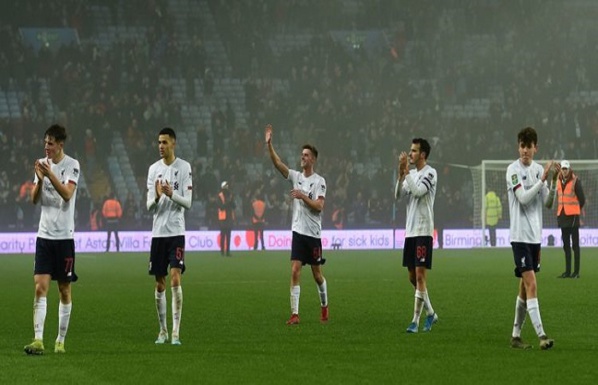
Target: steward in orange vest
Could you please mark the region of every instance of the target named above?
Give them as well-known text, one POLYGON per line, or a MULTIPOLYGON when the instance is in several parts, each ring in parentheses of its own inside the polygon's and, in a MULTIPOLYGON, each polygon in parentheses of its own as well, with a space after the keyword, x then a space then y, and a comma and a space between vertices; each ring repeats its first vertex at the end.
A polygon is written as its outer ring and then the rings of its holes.
POLYGON ((252 220, 254 235, 254 245, 253 249, 257 251, 258 245, 258 241, 261 241, 262 250, 265 250, 264 237, 263 231, 265 224, 265 211, 266 205, 264 201, 255 196, 252 203, 253 213, 252 220))
POLYGON ((566 266, 565 271, 559 278, 579 278, 580 262, 579 228, 581 224, 581 216, 585 202, 585 197, 581 182, 570 168, 570 163, 564 159, 561 163, 561 171, 557 183, 557 207, 556 209, 558 225, 561 229, 566 266), (571 250, 573 250, 574 258, 574 269, 571 273, 571 250))
POLYGON ((119 222, 122 215, 122 208, 120 203, 113 192, 105 202, 104 202, 102 210, 102 214, 105 219, 106 230, 107 230, 106 252, 108 252, 110 248, 111 233, 114 232, 115 238, 115 244, 117 252, 119 252, 120 246, 120 241, 118 232, 119 228, 119 222))
POLYGON ((230 247, 232 228, 235 218, 235 204, 230 191, 229 188, 228 182, 225 181, 221 183, 221 189, 218 195, 218 219, 220 226, 220 245, 221 255, 230 256, 230 247))
POLYGON ((581 182, 573 172, 569 171, 568 177, 564 178, 559 178, 557 182, 557 218, 559 227, 579 227, 580 223, 580 217, 585 201, 585 197, 581 182))

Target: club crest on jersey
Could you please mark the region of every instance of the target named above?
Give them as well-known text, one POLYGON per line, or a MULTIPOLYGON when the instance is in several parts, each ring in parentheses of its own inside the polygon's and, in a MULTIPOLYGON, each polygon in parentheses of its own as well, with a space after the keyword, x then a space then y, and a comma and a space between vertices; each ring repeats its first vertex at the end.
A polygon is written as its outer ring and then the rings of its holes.
POLYGON ((519 183, 518 179, 518 175, 517 174, 513 174, 511 177, 511 181, 513 185, 515 185, 519 183))
POLYGON ((175 171, 174 176, 177 177, 178 175, 178 171, 179 170, 175 171))

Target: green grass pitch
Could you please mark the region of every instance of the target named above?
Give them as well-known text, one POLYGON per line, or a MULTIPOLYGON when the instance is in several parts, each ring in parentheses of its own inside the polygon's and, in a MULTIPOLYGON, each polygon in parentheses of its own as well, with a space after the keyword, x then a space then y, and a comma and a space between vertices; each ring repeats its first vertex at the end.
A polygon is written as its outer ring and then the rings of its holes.
MULTIPOLYGON (((77 258, 77 272, 80 278, 73 288, 73 312, 64 355, 53 354, 53 343, 57 330, 58 293, 54 282, 50 291, 45 333, 46 355, 27 357, 21 348, 32 339, 32 255, 0 256, 3 278, 0 282, 1 301, 0 384, 318 384, 595 384, 598 377, 598 334, 596 305, 598 301, 598 260, 595 249, 582 249, 582 279, 557 279, 564 265, 561 249, 547 248, 543 250, 542 272, 538 275, 541 312, 546 331, 556 342, 552 351, 539 351, 531 323, 526 322, 522 338, 534 344, 533 350, 519 351, 509 348, 517 286, 510 249, 446 251, 436 249, 428 280, 431 300, 441 319, 430 333, 408 334, 404 332, 412 316, 414 292, 400 263, 400 251, 328 251, 324 271, 328 281, 331 320, 325 325, 320 324, 318 295, 308 267, 303 269, 300 311, 301 325, 285 326, 289 313, 289 289, 290 265, 287 252, 236 252, 232 258, 222 258, 216 253, 187 253, 186 258, 188 269, 183 278, 184 303, 181 333, 182 346, 154 346, 158 330, 153 297, 153 278, 147 275, 147 254, 80 254, 77 258)), ((171 325, 170 294, 168 290, 168 318, 171 325)))

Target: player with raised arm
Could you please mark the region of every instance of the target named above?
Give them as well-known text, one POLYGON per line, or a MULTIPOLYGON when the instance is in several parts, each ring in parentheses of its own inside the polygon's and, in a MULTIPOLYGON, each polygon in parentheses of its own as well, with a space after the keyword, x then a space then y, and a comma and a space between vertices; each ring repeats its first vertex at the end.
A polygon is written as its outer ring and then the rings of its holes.
POLYGON ((185 235, 185 226, 184 209, 191 209, 192 199, 192 175, 190 163, 175 156, 176 134, 172 128, 164 128, 159 132, 158 141, 158 147, 161 159, 150 166, 147 181, 147 208, 153 215, 152 238, 149 265, 149 274, 155 276, 155 297, 160 329, 156 344, 163 344, 168 341, 166 286, 166 278, 169 266, 171 276, 170 283, 172 295, 172 326, 171 341, 172 345, 180 345, 180 326, 182 313, 183 297, 181 282, 183 274, 186 268, 184 261, 185 235))
POLYGON ((64 144, 67 138, 66 129, 56 123, 47 129, 44 137, 46 157, 35 161, 35 170, 34 187, 31 192, 31 199, 34 204, 41 203, 41 214, 37 236, 34 272, 35 293, 33 318, 34 328, 34 341, 23 348, 26 353, 32 355, 40 355, 44 353, 43 337, 45 320, 47 311, 47 295, 51 280, 57 280, 60 297, 58 332, 54 352, 65 353, 64 343, 70 320, 72 305, 71 282, 76 282, 75 263, 74 225, 76 192, 80 171, 79 162, 64 153, 64 144))
POLYGON ((318 150, 309 144, 302 145, 301 162, 302 172, 290 169, 282 161, 274 149, 272 142, 272 125, 267 125, 265 133, 265 140, 267 144, 271 160, 275 167, 282 175, 286 179, 292 183, 292 189, 289 194, 293 199, 291 267, 290 300, 291 308, 291 316, 286 324, 290 325, 299 324, 300 277, 302 266, 308 263, 311 267, 312 273, 318 289, 321 307, 320 322, 327 322, 329 317, 328 306, 327 284, 322 272, 322 266, 325 262, 322 253, 321 234, 322 214, 324 207, 326 191, 326 183, 323 177, 314 172, 314 168, 318 155, 318 150))
POLYGON ((521 130, 518 134, 518 144, 519 158, 508 166, 506 174, 510 220, 510 240, 513 252, 515 267, 515 276, 519 278, 519 290, 516 302, 515 315, 511 341, 511 347, 519 349, 531 348, 531 345, 524 343, 521 338, 521 331, 527 313, 540 340, 540 348, 544 350, 549 349, 553 346, 554 340, 548 338, 544 330, 541 318, 537 292, 536 274, 540 269, 542 230, 542 208, 548 203, 549 191, 546 181, 553 166, 557 174, 561 166, 551 161, 543 167, 532 159, 537 151, 538 136, 534 128, 528 127, 521 130))
POLYGON ((427 164, 431 149, 430 145, 427 140, 420 138, 414 138, 412 142, 409 154, 402 152, 399 157, 398 177, 395 189, 395 198, 400 199, 403 195, 408 197, 406 218, 405 243, 403 251, 403 266, 407 267, 409 280, 415 289, 414 312, 412 320, 406 331, 410 333, 417 333, 422 309, 424 307, 427 313, 423 331, 431 331, 432 325, 438 321, 438 317, 431 304, 427 288, 427 270, 432 269, 432 260, 434 225, 434 204, 437 180, 436 170, 427 164), (409 170, 409 164, 415 165, 413 169, 409 170))

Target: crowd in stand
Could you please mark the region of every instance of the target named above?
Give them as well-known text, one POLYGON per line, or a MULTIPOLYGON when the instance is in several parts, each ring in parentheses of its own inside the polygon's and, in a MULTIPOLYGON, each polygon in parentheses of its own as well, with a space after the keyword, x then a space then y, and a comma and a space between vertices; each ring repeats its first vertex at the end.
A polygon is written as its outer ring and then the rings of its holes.
MULTIPOLYGON (((569 101, 570 93, 590 89, 598 82, 598 69, 594 64, 596 38, 582 28, 584 16, 598 13, 597 7, 562 13, 559 3, 524 0, 513 2, 475 1, 446 1, 442 7, 433 1, 353 1, 358 8, 348 14, 343 1, 254 1, 208 1, 235 77, 244 83, 248 118, 242 126, 230 105, 214 106, 209 127, 197 127, 197 159, 189 159, 194 169, 194 199, 206 209, 203 226, 215 228, 215 199, 221 181, 228 180, 238 202, 240 225, 251 217, 251 199, 257 194, 267 202, 268 227, 287 228, 288 212, 287 186, 274 171, 263 149, 263 127, 271 122, 281 135, 275 139, 296 147, 298 160, 301 144, 311 142, 321 150, 316 170, 326 177, 329 186, 324 223, 326 227, 387 227, 403 223, 404 207, 392 199, 398 152, 408 149, 413 137, 427 137, 432 143, 431 163, 439 172, 436 221, 445 227, 471 227, 471 173, 455 165, 474 166, 484 159, 516 159, 515 133, 526 124, 537 127, 541 135, 540 158, 596 159, 598 112, 592 104, 569 101), (384 29, 385 44, 370 53, 361 45, 349 49, 329 31, 384 29), (485 117, 448 117, 443 113, 448 105, 462 105, 479 98, 492 99, 485 117), (276 35, 309 34, 309 44, 278 53, 270 43, 276 35), (465 41, 479 34, 492 44, 467 51, 465 41), (245 164, 262 162, 261 175, 248 174, 245 164), (271 79, 280 79, 289 87, 273 88, 271 79)), ((27 203, 34 159, 43 151, 41 133, 54 120, 66 125, 72 137, 66 149, 82 162, 88 185, 97 173, 107 172, 106 154, 112 154, 112 133, 121 132, 142 192, 148 167, 156 158, 155 135, 163 125, 183 129, 182 103, 172 97, 172 89, 161 79, 177 77, 187 80, 187 104, 197 101, 193 80, 199 78, 208 99, 216 76, 221 76, 203 47, 203 28, 190 25, 191 45, 182 43, 166 1, 110 1, 101 3, 109 6, 113 21, 123 18, 127 23, 148 27, 143 39, 122 39, 107 48, 94 41, 100 29, 91 10, 93 0, 43 1, 24 0, 1 6, 0 21, 0 89, 21 92, 21 118, 0 120, 0 145, 6 159, 0 177, 0 212, 2 225, 24 230, 33 226, 33 207, 27 203), (20 38, 18 28, 23 26, 76 27, 83 43, 54 50, 42 47, 37 53, 20 38), (45 81, 54 111, 49 111, 41 91, 45 81)), ((143 197, 119 197, 124 203, 123 223, 128 227, 149 228, 143 197)), ((79 228, 92 228, 89 217, 104 196, 78 197, 79 228)), ((285 159, 292 166, 296 159, 285 159)))

